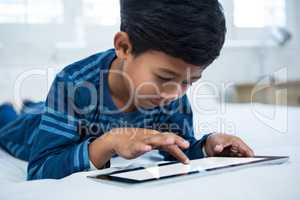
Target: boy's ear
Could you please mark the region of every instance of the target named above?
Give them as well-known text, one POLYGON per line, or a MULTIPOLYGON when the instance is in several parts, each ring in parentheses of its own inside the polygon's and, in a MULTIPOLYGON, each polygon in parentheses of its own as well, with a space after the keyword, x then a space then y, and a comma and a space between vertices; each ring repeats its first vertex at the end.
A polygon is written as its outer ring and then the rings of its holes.
POLYGON ((114 40, 114 46, 116 51, 117 57, 123 60, 126 60, 131 53, 132 51, 132 45, 129 38, 128 34, 125 32, 119 32, 115 35, 114 40))

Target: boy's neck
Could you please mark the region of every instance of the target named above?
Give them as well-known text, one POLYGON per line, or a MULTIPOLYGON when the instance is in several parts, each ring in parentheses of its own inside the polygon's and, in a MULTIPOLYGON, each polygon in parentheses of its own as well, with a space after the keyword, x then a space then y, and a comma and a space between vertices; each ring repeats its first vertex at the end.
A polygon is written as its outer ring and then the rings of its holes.
MULTIPOLYGON (((124 76, 122 76, 123 70, 123 61, 118 58, 116 58, 112 63, 110 69, 108 79, 110 94, 113 100, 115 105, 120 109, 123 109, 127 104, 130 99, 130 92, 124 79, 124 76), (119 73, 114 73, 117 72, 119 73)), ((134 104, 130 104, 130 106, 123 111, 126 112, 132 112, 136 110, 136 108, 134 104)))

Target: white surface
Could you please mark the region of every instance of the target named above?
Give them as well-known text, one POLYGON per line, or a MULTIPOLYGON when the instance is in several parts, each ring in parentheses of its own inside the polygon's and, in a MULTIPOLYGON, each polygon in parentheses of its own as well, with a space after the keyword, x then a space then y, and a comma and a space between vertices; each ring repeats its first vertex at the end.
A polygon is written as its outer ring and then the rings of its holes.
MULTIPOLYGON (((288 119, 288 128, 286 133, 280 133, 273 128, 265 125, 263 121, 259 120, 253 115, 251 106, 247 105, 230 105, 225 113, 217 113, 205 116, 196 115, 196 119, 201 123, 205 121, 210 122, 217 118, 225 118, 235 124, 233 133, 243 138, 246 142, 252 146, 258 155, 288 155, 291 157, 288 163, 280 165, 256 167, 252 168, 204 177, 193 177, 182 179, 174 179, 132 186, 114 184, 106 182, 96 182, 85 177, 88 175, 92 175, 100 172, 86 172, 74 174, 61 180, 45 180, 25 182, 26 170, 26 163, 15 159, 0 150, 0 200, 17 199, 70 199, 74 200, 78 199, 141 199, 145 200, 150 199, 201 199, 219 200, 222 199, 268 199, 272 200, 279 199, 292 199, 299 200, 300 196, 300 192, 299 188, 300 182, 300 134, 297 122, 300 117, 300 109, 296 108, 289 108, 288 119)), ((159 157, 152 157, 151 153, 142 158, 132 161, 127 161, 117 158, 112 161, 113 166, 127 165, 134 163, 151 163, 153 159, 159 161, 159 157)), ((260 106, 261 110, 268 111, 273 108, 267 106, 260 106)), ((113 170, 112 168, 104 171, 105 172, 113 170)))

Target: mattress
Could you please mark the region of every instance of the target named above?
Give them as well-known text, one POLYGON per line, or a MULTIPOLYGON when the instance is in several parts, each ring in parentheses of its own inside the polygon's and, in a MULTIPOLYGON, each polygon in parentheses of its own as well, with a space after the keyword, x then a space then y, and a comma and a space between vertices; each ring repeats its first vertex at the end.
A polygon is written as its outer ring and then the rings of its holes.
POLYGON ((0 200, 13 199, 93 199, 97 198, 102 199, 162 199, 186 199, 190 198, 213 199, 273 199, 293 199, 298 200, 300 197, 300 192, 299 188, 300 182, 300 133, 298 124, 300 117, 300 109, 291 107, 287 109, 283 107, 275 108, 271 106, 256 104, 258 105, 243 104, 245 105, 227 105, 225 111, 217 105, 214 112, 210 112, 202 110, 195 111, 194 118, 195 130, 199 139, 202 134, 214 131, 231 133, 240 137, 246 141, 255 151, 257 155, 275 155, 290 156, 290 160, 287 164, 255 167, 204 177, 193 177, 182 179, 174 179, 138 185, 131 185, 117 184, 106 182, 97 182, 86 177, 89 175, 113 171, 126 166, 137 166, 162 161, 162 157, 156 152, 152 152, 134 160, 129 161, 121 158, 116 158, 112 159, 112 168, 100 171, 80 172, 59 180, 48 180, 26 181, 26 171, 27 163, 14 158, 0 149, 0 200))

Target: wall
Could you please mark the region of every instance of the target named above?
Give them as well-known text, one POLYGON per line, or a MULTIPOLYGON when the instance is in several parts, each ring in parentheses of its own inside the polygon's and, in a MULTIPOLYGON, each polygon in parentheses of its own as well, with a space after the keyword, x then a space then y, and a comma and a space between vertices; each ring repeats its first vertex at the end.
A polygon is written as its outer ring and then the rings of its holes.
MULTIPOLYGON (((22 98, 44 99, 52 78, 56 71, 62 68, 66 65, 96 52, 112 47, 112 42, 113 34, 118 30, 118 26, 112 27, 108 27, 92 26, 84 24, 80 19, 74 20, 79 13, 80 15, 80 9, 73 9, 80 6, 80 0, 73 1, 65 0, 68 12, 66 14, 66 24, 61 25, 33 26, 0 25, 0 102, 14 100, 14 89, 16 80, 28 70, 37 69, 39 74, 25 81, 22 87, 22 98)), ((288 80, 300 80, 300 62, 298 59, 298 52, 300 52, 300 29, 299 14, 297 10, 300 6, 299 0, 287 0, 288 20, 288 27, 294 37, 292 41, 286 46, 282 48, 276 47, 269 47, 261 49, 260 44, 264 43, 260 41, 251 42, 237 41, 237 39, 246 38, 251 31, 240 33, 234 31, 229 28, 228 42, 222 53, 221 57, 205 72, 203 80, 209 81, 219 86, 228 83, 255 83, 262 75, 271 74, 282 67, 288 67, 288 80), (262 64, 261 56, 265 58, 263 70, 261 66, 262 64)), ((226 13, 228 18, 232 17, 232 11, 225 6, 226 13)), ((227 4, 231 2, 231 0, 227 0, 227 4)))

